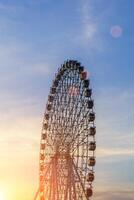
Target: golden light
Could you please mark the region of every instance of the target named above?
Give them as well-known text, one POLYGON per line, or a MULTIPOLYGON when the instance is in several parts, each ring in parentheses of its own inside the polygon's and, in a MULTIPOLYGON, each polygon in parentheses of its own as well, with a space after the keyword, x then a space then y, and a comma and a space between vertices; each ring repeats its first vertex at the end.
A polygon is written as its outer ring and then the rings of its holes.
POLYGON ((0 190, 0 200, 6 200, 6 197, 4 192, 0 190))

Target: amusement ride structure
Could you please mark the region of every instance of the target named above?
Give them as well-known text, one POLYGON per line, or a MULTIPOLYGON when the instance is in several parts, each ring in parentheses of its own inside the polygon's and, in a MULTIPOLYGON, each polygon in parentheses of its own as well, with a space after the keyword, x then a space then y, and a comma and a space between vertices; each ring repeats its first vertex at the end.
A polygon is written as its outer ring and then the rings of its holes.
POLYGON ((92 183, 94 180, 94 167, 96 162, 95 155, 96 144, 95 140, 96 128, 94 123, 95 115, 93 108, 94 106, 94 102, 92 98, 92 90, 90 86, 90 81, 87 77, 87 73, 84 68, 80 63, 74 60, 68 60, 59 68, 51 86, 44 116, 41 137, 40 149, 39 176, 39 189, 34 199, 47 200, 89 200, 93 195, 92 183))

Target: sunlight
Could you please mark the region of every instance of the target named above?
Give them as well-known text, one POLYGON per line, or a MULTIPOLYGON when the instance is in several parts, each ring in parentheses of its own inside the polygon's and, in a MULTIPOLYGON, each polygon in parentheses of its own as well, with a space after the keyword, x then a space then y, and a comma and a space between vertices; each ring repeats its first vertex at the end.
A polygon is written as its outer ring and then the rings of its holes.
POLYGON ((5 193, 4 192, 0 190, 0 200, 6 200, 5 193))

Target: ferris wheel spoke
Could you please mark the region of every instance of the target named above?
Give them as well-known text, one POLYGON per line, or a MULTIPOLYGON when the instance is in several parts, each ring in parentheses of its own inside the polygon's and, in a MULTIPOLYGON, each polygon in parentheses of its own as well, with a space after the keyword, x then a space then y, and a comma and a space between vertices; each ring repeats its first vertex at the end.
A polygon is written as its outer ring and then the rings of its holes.
MULTIPOLYGON (((75 100, 74 98, 72 105, 73 103, 73 105, 70 110, 69 114, 68 119, 64 128, 64 132, 65 132, 70 124, 69 124, 71 116, 73 115, 73 110, 75 107, 75 100)), ((64 135, 67 137, 69 135, 64 135)), ((69 103, 68 106, 69 108, 69 103)))
POLYGON ((77 176, 81 187, 84 194, 87 200, 88 200, 85 194, 85 188, 81 180, 81 178, 79 174, 76 166, 73 160, 72 159, 72 163, 77 176))
MULTIPOLYGON (((66 136, 65 134, 65 139, 64 137, 63 143, 65 143, 67 139, 67 138, 70 134, 69 132, 66 136)), ((72 127, 72 133, 73 131, 74 125, 76 121, 72 121, 74 122, 69 126, 72 127)), ((81 109, 77 115, 78 119, 79 117, 81 111, 81 109)), ((67 128, 67 125, 64 130, 64 132, 67 128)), ((77 107, 77 106, 76 105, 76 107, 77 107)), ((74 133, 74 135, 75 135, 75 134, 74 133)), ((70 142, 71 142, 71 141, 70 140, 70 142)))
POLYGON ((80 115, 82 111, 84 113, 85 110, 82 110, 83 107, 81 107, 81 108, 78 115, 77 114, 74 120, 73 125, 77 122, 77 136, 75 133, 75 126, 71 126, 74 127, 72 129, 73 135, 72 133, 73 137, 71 142, 73 145, 73 141, 76 141, 77 137, 79 137, 80 133, 82 133, 84 130, 85 129, 81 130, 82 128, 82 123, 84 122, 84 118, 87 116, 88 112, 88 110, 86 114, 83 114, 83 116, 81 120, 82 121, 79 121, 81 116, 80 115))
POLYGON ((86 133, 88 132, 84 129, 82 130, 78 130, 78 135, 77 133, 76 137, 73 138, 71 142, 72 152, 73 152, 76 147, 82 144, 89 134, 86 133))
POLYGON ((53 82, 48 99, 46 109, 44 116, 42 132, 41 138, 40 159, 40 184, 41 188, 39 192, 40 194, 40 200, 88 200, 92 195, 92 183, 94 178, 93 171, 93 167, 95 164, 94 149, 95 151, 95 130, 89 130, 94 128, 93 104, 91 100, 91 89, 89 89, 89 81, 86 77, 86 73, 80 63, 74 60, 70 60, 65 62, 58 71, 53 82))
POLYGON ((86 143, 87 142, 86 139, 90 136, 89 129, 87 128, 85 129, 78 133, 78 134, 74 139, 72 142, 72 151, 73 153, 76 149, 78 147, 84 143, 85 142, 86 143), (79 136, 82 135, 82 137, 79 136))
MULTIPOLYGON (((63 114, 65 109, 66 113, 67 116, 67 109, 69 103, 70 105, 71 97, 69 97, 69 101, 67 105, 67 102, 65 107, 64 103, 63 106, 61 102, 62 102, 62 98, 65 96, 66 98, 66 95, 68 88, 67 89, 68 85, 66 88, 64 86, 63 89, 65 92, 63 92, 63 94, 61 96, 60 106, 61 110, 63 110, 62 114, 63 114)), ((63 127, 65 124, 64 125, 65 121, 63 121, 63 122, 63 127)))
POLYGON ((81 134, 84 138, 85 135, 85 131, 86 133, 88 129, 86 128, 88 127, 84 128, 86 127, 82 128, 81 127, 80 125, 80 129, 78 124, 77 133, 77 134, 73 136, 72 141, 71 140, 72 144, 71 142, 72 146, 73 146, 77 140, 78 136, 80 139, 81 134))
MULTIPOLYGON (((65 125, 64 132, 65 132, 68 126, 72 126, 71 127, 74 125, 69 123, 71 122, 69 121, 72 116, 76 115, 77 114, 73 111, 77 111, 77 108, 79 101, 78 99, 76 104, 76 99, 75 97, 74 99, 72 95, 73 100, 73 104, 72 102, 73 105, 71 109, 70 110, 67 122, 66 123, 66 127, 65 125)), ((65 140, 68 136, 70 134, 66 134, 68 135, 65 135, 65 138, 63 142, 65 142, 65 140)), ((72 87, 76 87, 76 85, 72 85, 74 86, 69 86, 72 87)), ((68 104, 68 109, 69 107, 69 105, 70 101, 68 104)), ((81 82, 80 84, 79 88, 81 86, 81 82)), ((71 98, 71 93, 70 96, 71 98)))

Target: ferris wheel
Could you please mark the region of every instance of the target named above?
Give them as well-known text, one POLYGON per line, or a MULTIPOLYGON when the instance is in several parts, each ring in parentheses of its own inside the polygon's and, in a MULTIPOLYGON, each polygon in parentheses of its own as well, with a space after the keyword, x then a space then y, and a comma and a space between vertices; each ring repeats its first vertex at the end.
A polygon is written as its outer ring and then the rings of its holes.
POLYGON ((92 98, 92 90, 90 86, 90 81, 87 77, 87 73, 84 68, 80 63, 74 60, 67 60, 59 69, 54 79, 49 93, 44 116, 41 136, 40 151, 40 162, 39 177, 40 181, 39 192, 39 200, 88 200, 92 197, 93 193, 92 183, 94 180, 94 167, 96 162, 95 155, 96 143, 95 139, 96 129, 94 122, 95 118, 95 114, 93 109, 94 105, 94 102, 92 98))

